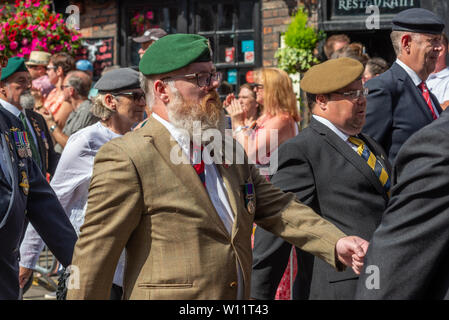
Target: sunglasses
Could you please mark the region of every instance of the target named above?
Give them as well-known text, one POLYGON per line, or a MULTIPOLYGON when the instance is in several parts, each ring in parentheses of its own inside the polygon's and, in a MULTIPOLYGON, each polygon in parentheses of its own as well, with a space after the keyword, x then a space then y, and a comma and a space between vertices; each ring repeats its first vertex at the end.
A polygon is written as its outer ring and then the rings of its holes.
POLYGON ((145 99, 145 93, 143 92, 119 92, 121 93, 118 93, 110 94, 115 97, 120 96, 125 96, 132 97, 135 102, 137 102, 141 100, 141 99, 145 99))

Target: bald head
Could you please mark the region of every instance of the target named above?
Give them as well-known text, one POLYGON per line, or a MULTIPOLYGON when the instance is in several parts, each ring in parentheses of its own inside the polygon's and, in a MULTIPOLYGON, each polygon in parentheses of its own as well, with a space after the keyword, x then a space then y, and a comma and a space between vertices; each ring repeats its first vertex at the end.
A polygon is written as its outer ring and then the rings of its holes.
POLYGON ((89 75, 83 71, 73 70, 75 71, 70 71, 67 75, 64 81, 64 85, 66 85, 74 88, 78 95, 82 97, 87 98, 92 84, 92 81, 89 75))

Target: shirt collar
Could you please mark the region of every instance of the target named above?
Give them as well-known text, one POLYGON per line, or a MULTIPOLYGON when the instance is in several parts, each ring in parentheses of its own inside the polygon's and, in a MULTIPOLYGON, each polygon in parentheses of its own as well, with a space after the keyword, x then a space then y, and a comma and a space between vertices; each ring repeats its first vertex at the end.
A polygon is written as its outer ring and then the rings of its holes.
POLYGON ((395 62, 403 68, 412 80, 416 87, 417 86, 422 82, 422 81, 420 77, 416 74, 416 72, 409 67, 403 62, 397 58, 395 62))
MULTIPOLYGON (((18 118, 21 112, 17 107, 4 100, 0 98, 1 104, 2 102, 3 107, 11 113, 18 118)), ((25 114, 24 112, 21 113, 25 114)))
POLYGON ((447 78, 445 77, 449 76, 449 67, 447 67, 438 72, 430 74, 427 80, 427 81, 436 78, 447 78))
POLYGON ((178 128, 177 128, 169 122, 164 119, 155 113, 154 112, 150 115, 162 124, 169 132, 171 136, 175 139, 182 149, 186 155, 189 155, 190 149, 190 138, 188 134, 187 136, 185 131, 178 128))
POLYGON ((321 123, 327 127, 340 137, 343 141, 347 141, 349 137, 350 136, 346 134, 336 127, 333 123, 326 119, 322 117, 315 115, 313 115, 313 119, 314 118, 321 123))

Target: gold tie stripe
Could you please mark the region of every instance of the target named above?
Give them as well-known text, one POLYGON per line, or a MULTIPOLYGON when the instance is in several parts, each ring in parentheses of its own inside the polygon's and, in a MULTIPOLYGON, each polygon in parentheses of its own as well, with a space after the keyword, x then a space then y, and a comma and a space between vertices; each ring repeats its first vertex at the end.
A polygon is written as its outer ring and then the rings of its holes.
POLYGON ((349 137, 348 140, 352 143, 357 146, 357 151, 359 155, 363 158, 374 172, 378 178, 385 190, 388 196, 391 196, 389 191, 390 187, 390 180, 388 174, 380 162, 361 139, 354 137, 349 137))

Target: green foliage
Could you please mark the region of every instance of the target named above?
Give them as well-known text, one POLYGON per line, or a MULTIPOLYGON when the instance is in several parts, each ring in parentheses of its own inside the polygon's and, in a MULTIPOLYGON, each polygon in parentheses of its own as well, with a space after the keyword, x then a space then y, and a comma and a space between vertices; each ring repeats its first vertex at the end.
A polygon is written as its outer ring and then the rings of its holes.
POLYGON ((284 38, 286 46, 287 47, 278 49, 275 54, 275 57, 278 61, 278 67, 284 70, 288 73, 304 72, 313 65, 319 62, 318 59, 314 56, 313 52, 316 47, 317 42, 325 38, 325 34, 322 30, 317 31, 312 27, 308 27, 307 24, 308 17, 303 8, 300 8, 294 17, 292 17, 292 21, 288 27, 284 38))

